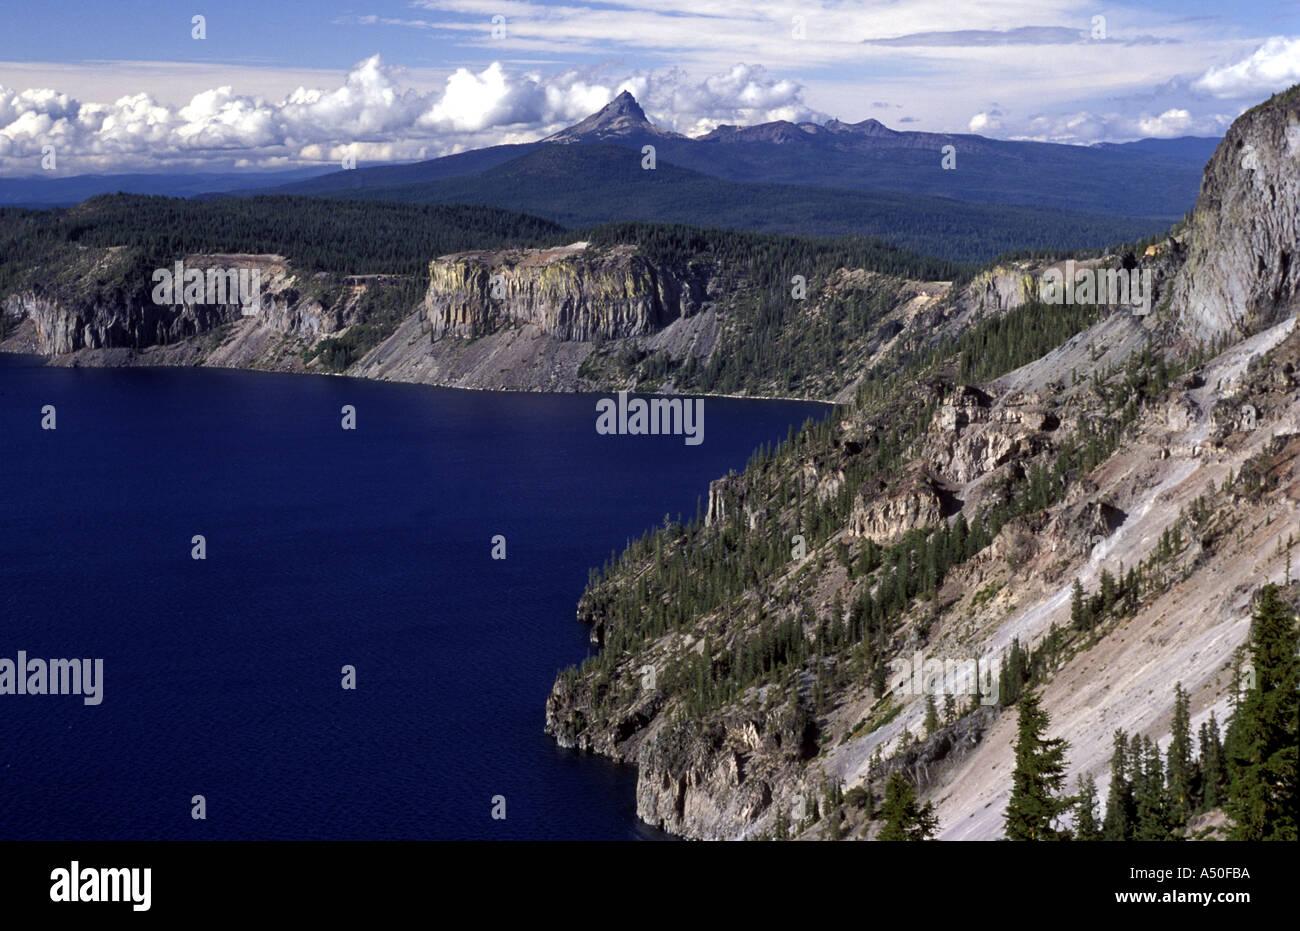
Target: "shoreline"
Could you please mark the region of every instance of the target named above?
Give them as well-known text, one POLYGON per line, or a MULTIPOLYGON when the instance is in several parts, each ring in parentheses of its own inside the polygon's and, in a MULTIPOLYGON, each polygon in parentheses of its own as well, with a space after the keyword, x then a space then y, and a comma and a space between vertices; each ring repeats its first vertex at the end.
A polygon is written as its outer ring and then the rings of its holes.
MULTIPOLYGON (((627 389, 611 388, 576 391, 558 391, 543 389, 496 388, 487 386, 470 386, 411 380, 376 378, 370 376, 342 372, 289 370, 240 366, 214 365, 143 361, 125 364, 88 362, 79 359, 68 365, 52 365, 53 360, 77 355, 82 352, 97 352, 114 351, 101 349, 83 350, 59 356, 0 346, 0 354, 29 357, 42 360, 41 367, 122 369, 139 368, 199 369, 254 372, 285 375, 348 378, 377 383, 418 385, 453 390, 488 392, 500 394, 582 396, 594 397, 614 394, 627 389)), ((680 397, 711 398, 750 401, 781 401, 814 404, 834 409, 843 405, 835 401, 791 396, 728 394, 708 392, 663 392, 629 391, 629 395, 666 398, 680 397)))

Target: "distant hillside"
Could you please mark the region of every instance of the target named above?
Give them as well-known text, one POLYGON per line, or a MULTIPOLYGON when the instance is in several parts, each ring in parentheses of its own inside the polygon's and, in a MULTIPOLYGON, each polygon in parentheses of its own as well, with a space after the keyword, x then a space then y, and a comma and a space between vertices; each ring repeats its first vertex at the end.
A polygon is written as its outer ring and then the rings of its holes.
MULTIPOLYGON (((538 143, 495 146, 410 164, 376 166, 334 171, 306 180, 279 185, 272 193, 281 194, 334 194, 339 192, 379 186, 390 186, 431 181, 480 173, 519 156, 537 147, 538 143)), ((247 194, 254 190, 255 185, 245 185, 234 193, 247 194)), ((230 186, 222 190, 230 191, 230 186)))
MULTIPOLYGON (((641 154, 618 145, 544 145, 478 174, 418 183, 355 188, 333 192, 340 197, 428 204, 472 203, 528 212, 574 228, 619 220, 674 223, 801 235, 865 235, 883 238, 904 248, 961 261, 986 260, 1009 251, 1046 248, 1075 249, 1101 247, 1118 241, 1136 241, 1162 232, 1169 224, 1158 220, 965 202, 946 198, 724 180, 659 160, 654 171, 641 168, 641 154)), ((311 184, 321 194, 327 179, 318 179, 311 184)))
POLYGON ((297 182, 330 172, 329 168, 312 167, 278 172, 181 174, 175 173, 147 173, 100 175, 89 174, 66 177, 35 176, 15 178, 0 178, 0 206, 72 206, 97 195, 120 193, 174 196, 192 196, 229 190, 234 187, 249 191, 297 182))
POLYGON ((1217 138, 1195 137, 1188 136, 1168 139, 1147 138, 1126 143, 1099 143, 1094 147, 1116 151, 1140 152, 1183 161, 1196 165, 1198 169, 1202 168, 1213 154, 1221 140, 1217 138))

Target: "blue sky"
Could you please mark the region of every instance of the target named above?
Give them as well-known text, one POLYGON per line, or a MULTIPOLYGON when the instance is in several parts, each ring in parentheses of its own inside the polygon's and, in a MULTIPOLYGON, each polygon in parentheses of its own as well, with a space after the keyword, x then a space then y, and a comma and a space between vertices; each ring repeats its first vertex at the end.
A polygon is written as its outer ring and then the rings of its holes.
POLYGON ((0 175, 34 174, 46 145, 56 147, 60 174, 115 170, 271 168, 336 161, 349 152, 368 163, 430 157, 491 143, 532 140, 578 120, 626 88, 636 94, 653 120, 682 133, 704 133, 718 123, 877 118, 891 127, 1082 143, 1177 135, 1219 135, 1239 112, 1300 79, 1300 0, 1217 3, 1194 0, 1117 4, 1079 0, 894 0, 883 2, 752 0, 680 0, 530 3, 519 0, 223 0, 219 2, 8 0, 0 10, 0 175), (204 15, 205 38, 192 38, 194 14, 204 15))

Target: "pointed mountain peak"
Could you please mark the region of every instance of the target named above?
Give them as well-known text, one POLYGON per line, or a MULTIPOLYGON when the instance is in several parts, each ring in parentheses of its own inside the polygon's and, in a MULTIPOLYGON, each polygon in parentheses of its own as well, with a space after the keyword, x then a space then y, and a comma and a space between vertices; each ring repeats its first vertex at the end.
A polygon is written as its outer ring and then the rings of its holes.
POLYGON ((667 132, 656 127, 647 118, 642 108, 633 95, 625 90, 597 112, 578 123, 543 140, 544 142, 563 143, 609 141, 646 136, 677 137, 676 133, 667 132))
POLYGON ((624 90, 596 114, 597 119, 605 118, 609 119, 624 116, 647 122, 645 113, 633 95, 628 91, 624 90))

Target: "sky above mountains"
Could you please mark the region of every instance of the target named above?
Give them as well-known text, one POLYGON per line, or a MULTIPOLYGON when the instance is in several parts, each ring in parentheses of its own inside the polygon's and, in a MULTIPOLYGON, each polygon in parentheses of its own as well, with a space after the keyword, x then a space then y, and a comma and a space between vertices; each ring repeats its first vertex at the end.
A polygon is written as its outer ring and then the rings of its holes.
POLYGON ((43 154, 53 145, 56 175, 119 171, 267 169, 338 163, 350 153, 361 163, 423 159, 487 145, 536 140, 589 116, 623 90, 632 91, 656 125, 695 136, 727 123, 875 118, 893 128, 1079 143, 1222 133, 1239 112, 1300 80, 1300 0, 1235 3, 1171 0, 1119 5, 1071 0, 927 0, 787 2, 700 0, 522 2, 518 0, 230 0, 181 6, 167 0, 48 1, 0 7, 0 176, 41 175, 43 154))

